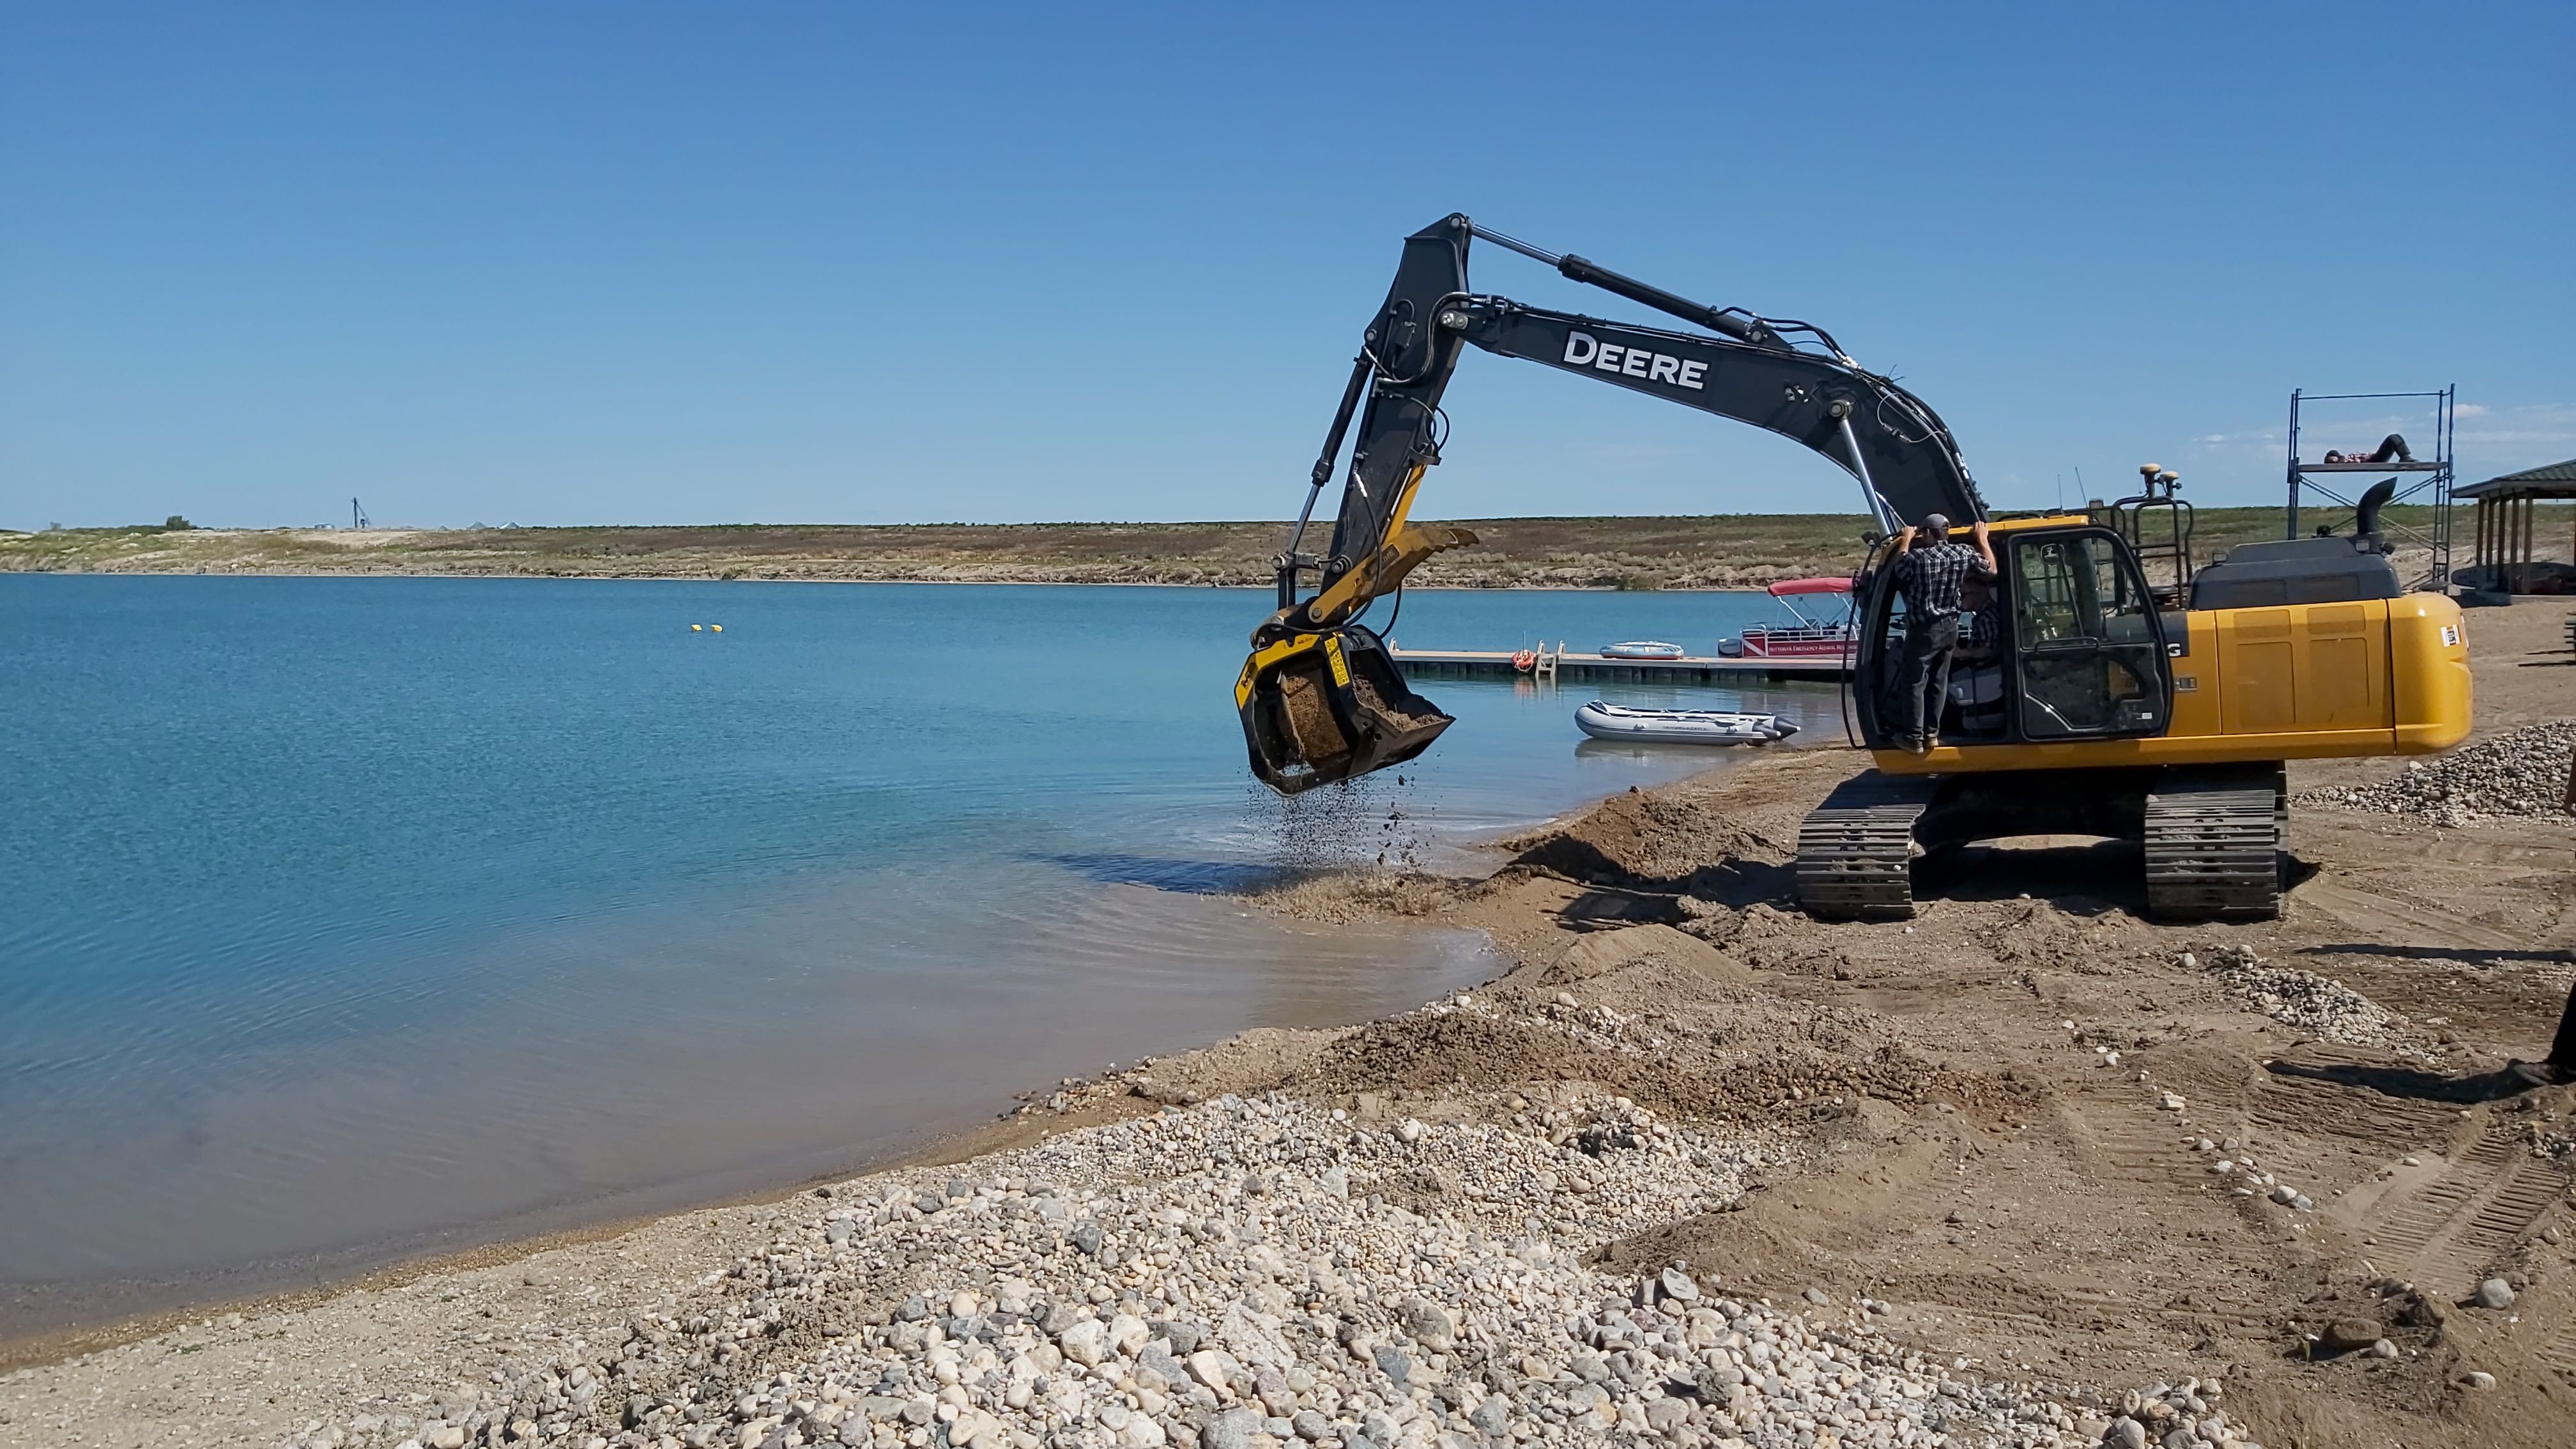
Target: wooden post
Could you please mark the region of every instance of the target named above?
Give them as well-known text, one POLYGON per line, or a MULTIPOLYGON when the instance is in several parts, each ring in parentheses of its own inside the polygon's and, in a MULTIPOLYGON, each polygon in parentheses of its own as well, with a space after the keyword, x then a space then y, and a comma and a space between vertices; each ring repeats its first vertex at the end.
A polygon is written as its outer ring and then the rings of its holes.
POLYGON ((2496 503, 2495 515, 2486 525, 2486 540, 2495 553, 2491 562, 2491 578, 2488 582, 2488 588, 2504 588, 2504 503, 2496 503))
POLYGON ((2526 591, 2532 586, 2532 564, 2537 555, 2536 516, 2536 499, 2527 496, 2522 503, 2522 586, 2526 591))
POLYGON ((2519 500, 2516 533, 2514 592, 2526 592, 2530 585, 2530 563, 2533 552, 2533 522, 2532 500, 2526 497, 2519 500))
POLYGON ((2506 568, 2504 587, 2508 593, 2518 592, 2521 585, 2520 519, 2517 500, 2508 498, 2503 505, 2505 528, 2504 559, 2506 568))
POLYGON ((2503 587, 2509 593, 2518 591, 2519 579, 2519 520, 2516 502, 2509 498, 2503 504, 2505 528, 2503 559, 2505 567, 2503 587))
POLYGON ((2481 499, 2481 509, 2487 514, 2483 547, 2486 570, 2484 587, 2502 587, 2501 509, 2491 505, 2490 501, 2481 499))
POLYGON ((2534 564, 2538 557, 2539 549, 2537 527, 2539 521, 2537 513, 2537 496, 2524 499, 2524 548, 2525 586, 2530 587, 2534 564))
POLYGON ((2501 586, 2508 594, 2517 591, 2518 553, 2516 548, 2519 521, 2514 500, 2507 498, 2501 504, 2503 535, 2500 550, 2500 560, 2502 565, 2501 586))

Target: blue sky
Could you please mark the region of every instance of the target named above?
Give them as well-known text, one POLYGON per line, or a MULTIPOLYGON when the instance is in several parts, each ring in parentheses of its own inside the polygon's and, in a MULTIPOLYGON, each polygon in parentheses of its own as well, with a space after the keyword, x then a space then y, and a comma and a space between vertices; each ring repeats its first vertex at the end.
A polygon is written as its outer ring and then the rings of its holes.
MULTIPOLYGON (((1352 351, 1407 232, 1452 210, 1715 303, 1813 319, 1944 412, 1992 501, 2007 507, 2119 490, 2149 458, 2179 469, 2202 503, 2276 503, 2287 392, 2460 386, 2465 477, 2576 455, 2576 6, 1429 6, 888 7, 811 4, 0 5, 0 527, 159 520, 266 527, 341 519, 354 493, 380 524, 1270 518, 1292 511, 1352 351)), ((1852 490, 1833 468, 1771 437, 1526 365, 1471 354, 1451 392, 1452 440, 1426 515, 1842 509, 1852 490)), ((1478 288, 1615 316, 1635 308, 1483 247, 1478 288)), ((2313 450, 2417 424, 2359 405, 2311 420, 2313 450)))

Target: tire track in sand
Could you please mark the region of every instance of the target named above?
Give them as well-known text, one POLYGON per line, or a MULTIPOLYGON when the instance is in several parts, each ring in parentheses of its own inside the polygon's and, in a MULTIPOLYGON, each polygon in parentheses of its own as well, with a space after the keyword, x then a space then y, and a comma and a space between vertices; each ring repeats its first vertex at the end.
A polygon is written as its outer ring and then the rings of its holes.
MULTIPOLYGON (((2490 1124, 2462 1151, 2354 1210, 2354 1224, 2375 1237, 2382 1260, 2417 1281, 2450 1296, 2465 1296, 2475 1285, 2485 1268, 2530 1230, 2566 1189, 2566 1174, 2554 1164, 2532 1155, 2517 1134, 2490 1124)), ((2576 1332, 2565 1333, 2569 1369, 2576 1369, 2576 1332)))

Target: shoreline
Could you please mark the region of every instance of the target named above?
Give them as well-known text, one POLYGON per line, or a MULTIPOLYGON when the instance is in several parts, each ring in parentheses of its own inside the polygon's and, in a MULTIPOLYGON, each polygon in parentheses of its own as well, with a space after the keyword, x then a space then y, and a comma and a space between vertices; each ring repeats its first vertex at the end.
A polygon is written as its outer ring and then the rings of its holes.
MULTIPOLYGON (((1269 589, 1289 522, 1283 519, 1146 523, 573 526, 537 528, 259 530, 137 527, 0 534, 0 572, 71 572, 395 576, 744 578, 887 582, 1091 583, 1269 589)), ((1427 559, 1411 580, 1422 588, 1563 588, 1620 591, 1757 589, 1779 579, 1848 573, 1859 561, 1868 521, 1856 514, 1777 514, 1448 519, 1476 533, 1478 542, 1427 559)), ((2210 507, 2195 512, 2195 548, 2206 558, 2242 542, 2279 537, 2281 516, 2273 507, 2210 507)), ((2543 538, 2563 538, 2566 530, 2543 521, 2543 538)), ((2421 523, 2401 506, 2394 521, 2421 523)))
MULTIPOLYGON (((619 1214, 586 1224, 394 1258, 305 1287, 271 1289, 163 1308, 91 1323, 0 1338, 0 1380, 13 1371, 47 1366, 152 1337, 209 1317, 268 1315, 297 1312, 348 1294, 401 1288, 427 1277, 510 1265, 553 1250, 608 1241, 669 1220, 697 1214, 781 1204, 822 1184, 952 1164, 1021 1144, 1027 1133, 1015 1111, 973 1127, 934 1133, 927 1140, 879 1159, 857 1159, 838 1170, 811 1173, 790 1182, 689 1201, 678 1207, 619 1214)), ((1024 1099, 1043 1094, 1040 1088, 1014 1094, 1024 1099)))
MULTIPOLYGON (((1812 1442, 2090 1445, 2121 1427, 2207 1423, 2224 1441, 2543 1446, 2565 1413, 2558 1344, 2576 1342, 2576 1091, 2486 1088, 2507 1056, 2533 1056, 2576 969, 2560 920, 2576 871, 2576 824, 2549 816, 2471 821, 2300 806, 2292 848, 2315 868, 2279 923, 2171 928, 2139 920, 2117 852, 2059 841, 1991 851, 1935 872, 1915 922, 1821 926, 1783 908, 1785 838, 1856 756, 1812 747, 1613 797, 1497 843, 1511 858, 1486 875, 1324 877, 1262 898, 1282 915, 1481 928, 1511 964, 1494 982, 1352 1028, 1260 1030, 1093 1079, 866 1175, 424 1265, 244 1313, 196 1309, 118 1347, 0 1376, 0 1443, 85 1436, 452 1449, 465 1442, 664 1446, 838 1443, 875 1449, 1427 1448, 1660 1440, 1688 1449, 1812 1442), (2460 1084, 2427 1101, 2364 1085, 2373 1071, 2460 1084), (2463 1304, 2485 1277, 2517 1285, 2513 1314, 2463 1304)), ((2562 606, 2479 620, 2479 740, 2566 713, 2562 606)), ((2293 767, 2296 792, 2391 777, 2390 760, 2293 767)))
MULTIPOLYGON (((335 1287, 452 1261, 478 1262, 519 1245, 581 1239, 689 1209, 764 1199, 825 1174, 894 1166, 947 1151, 951 1133, 1011 1104, 1011 1089, 1043 1082, 968 1082, 970 1109, 939 1115, 904 1106, 903 1133, 875 1137, 825 1116, 806 1141, 856 1140, 858 1149, 784 1154, 775 1165, 691 1175, 653 1153, 620 1160, 657 1175, 638 1187, 617 1176, 606 1191, 572 1197, 592 1185, 571 1183, 563 1194, 532 1193, 488 1217, 447 1216, 402 1235, 361 1235, 366 1224, 342 1213, 332 1226, 354 1230, 305 1238, 317 1248, 242 1261, 207 1255, 132 1275, 89 1273, 77 1252, 30 1251, 18 1257, 29 1266, 0 1319, 0 1366, 38 1361, 65 1351, 128 1338, 218 1304, 221 1312, 310 1299, 335 1287), (56 1278, 39 1274, 67 1262, 72 1267, 56 1278)), ((1430 842, 1420 854, 1440 869, 1464 869, 1461 859, 1489 859, 1492 838, 1535 829, 1589 805, 1579 781, 1537 802, 1517 790, 1497 801, 1503 811, 1469 810, 1465 819, 1418 820, 1404 828, 1430 842), (1562 804, 1554 816, 1529 807, 1562 804)), ((1215 1036, 1248 1020, 1348 1021, 1357 1013, 1412 1004, 1415 991, 1381 991, 1366 1008, 1324 996, 1300 1005, 1293 1016, 1242 1008, 1230 1019, 1197 1019, 1187 1042, 1215 1036)), ((1095 1053, 1058 1062, 1055 1071, 1090 1071, 1112 1055, 1125 1062, 1139 1051, 1167 1051, 1173 1042, 1161 1030, 1130 1030, 1095 1053)), ((1466 979, 1492 969, 1462 943, 1439 980, 1466 979)), ((1613 767, 1620 775, 1702 767, 1702 761, 1613 767)), ((1364 931, 1352 938, 1363 960, 1376 949, 1364 931)), ((1289 944, 1288 962, 1305 960, 1304 948, 1289 944)), ((47 1241, 20 1234, 30 1249, 47 1249, 47 1241)), ((175 1258, 146 1250, 133 1257, 175 1258)))
MULTIPOLYGON (((1006 1093, 1015 1105, 970 1126, 925 1129, 913 1142, 879 1153, 858 1152, 827 1167, 777 1179, 750 1172, 729 1175, 755 1179, 755 1184, 699 1195, 654 1184, 621 1190, 603 1200, 663 1198, 657 1206, 598 1211, 579 1202, 512 1214, 499 1220, 431 1230, 422 1236, 466 1238, 461 1245, 423 1248, 398 1243, 331 1250, 316 1257, 231 1265, 183 1279, 102 1279, 104 1297, 184 1295, 186 1282, 239 1278, 276 1284, 309 1277, 309 1284, 216 1291, 204 1298, 27 1332, 0 1333, 0 1376, 147 1338, 210 1315, 291 1313, 354 1292, 394 1289, 428 1276, 508 1265, 548 1251, 610 1240, 674 1218, 785 1202, 821 1184, 944 1165, 1026 1144, 1032 1137, 1023 1106, 1067 1087, 1080 1091, 1106 1078, 1103 1074, 1023 1087, 1006 1093), (568 1219, 571 1225, 532 1230, 512 1224, 530 1219, 568 1219)), ((1322 1025, 1244 1030, 1335 1031, 1365 1024, 1358 1020, 1322 1025)), ((1177 1048, 1182 1053, 1207 1050, 1243 1033, 1231 1032, 1201 1046, 1177 1048)), ((1132 1071, 1165 1059, 1158 1053, 1127 1064, 1132 1071)), ((1459 845, 1459 854, 1479 854, 1484 846, 1459 845)))
MULTIPOLYGON (((794 584, 1199 589, 1268 594, 1268 583, 1205 583, 1149 580, 872 577, 725 577, 703 574, 563 574, 444 571, 400 571, 279 569, 168 570, 0 569, 0 576, 11 574, 47 577, 405 579, 588 582, 680 582, 746 584, 794 584)), ((1680 586, 1633 590, 1607 585, 1540 583, 1480 584, 1407 583, 1407 589, 1438 592, 1687 593, 1764 593, 1760 586, 1680 586)))
MULTIPOLYGON (((147 1338, 209 1315, 290 1313, 347 1293, 400 1287, 425 1276, 508 1265, 553 1249, 605 1241, 678 1216, 783 1203, 821 1184, 955 1163, 1017 1147, 1071 1128, 1032 1126, 1025 1105, 1063 1091, 1063 1082, 1019 1088, 1010 1095, 1022 1105, 974 1126, 933 1131, 916 1144, 876 1157, 857 1156, 835 1167, 762 1186, 680 1200, 676 1205, 611 1214, 596 1221, 536 1232, 509 1232, 488 1241, 418 1252, 398 1250, 367 1265, 324 1274, 310 1286, 262 1289, 33 1332, 0 1335, 0 1376, 147 1338)), ((1463 864, 1485 863, 1500 868, 1512 840, 1547 833, 1600 807, 1607 796, 1548 815, 1469 832, 1446 846, 1444 854, 1463 864)), ((1358 879, 1382 872, 1343 866, 1239 898, 1259 906, 1268 897, 1292 892, 1316 879, 1358 879)), ((301 1276, 300 1266, 247 1265, 211 1275, 301 1276)), ((1247 1029, 1331 1032, 1367 1024, 1362 1020, 1320 1026, 1247 1029)), ((1735 769, 1756 756, 1748 755, 1695 772, 1689 779, 1735 769)), ((1240 1032, 1200 1046, 1177 1048, 1179 1055, 1215 1050, 1240 1032)), ((1110 1079, 1106 1074, 1074 1080, 1077 1093, 1110 1079)), ((1174 1053, 1142 1057, 1127 1069, 1138 1072, 1174 1053)), ((1842 748, 1816 742, 1779 749, 1842 748)), ((356 1248, 354 1256, 376 1257, 356 1248)))

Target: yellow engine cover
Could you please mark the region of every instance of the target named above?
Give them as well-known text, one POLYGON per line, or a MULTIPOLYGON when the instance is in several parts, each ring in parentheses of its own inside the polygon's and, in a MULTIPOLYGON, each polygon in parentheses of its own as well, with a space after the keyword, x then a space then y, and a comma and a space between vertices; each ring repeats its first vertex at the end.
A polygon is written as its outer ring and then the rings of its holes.
POLYGON ((2187 613, 2188 649, 2169 661, 2175 682, 2169 727, 2161 736, 2026 744, 1943 745, 1920 757, 1896 750, 1874 752, 1882 772, 1910 774, 2161 764, 2205 764, 2421 754, 2448 749, 2469 734, 2474 699, 2461 611, 2455 600, 2432 593, 2410 593, 2397 598, 2187 613))

